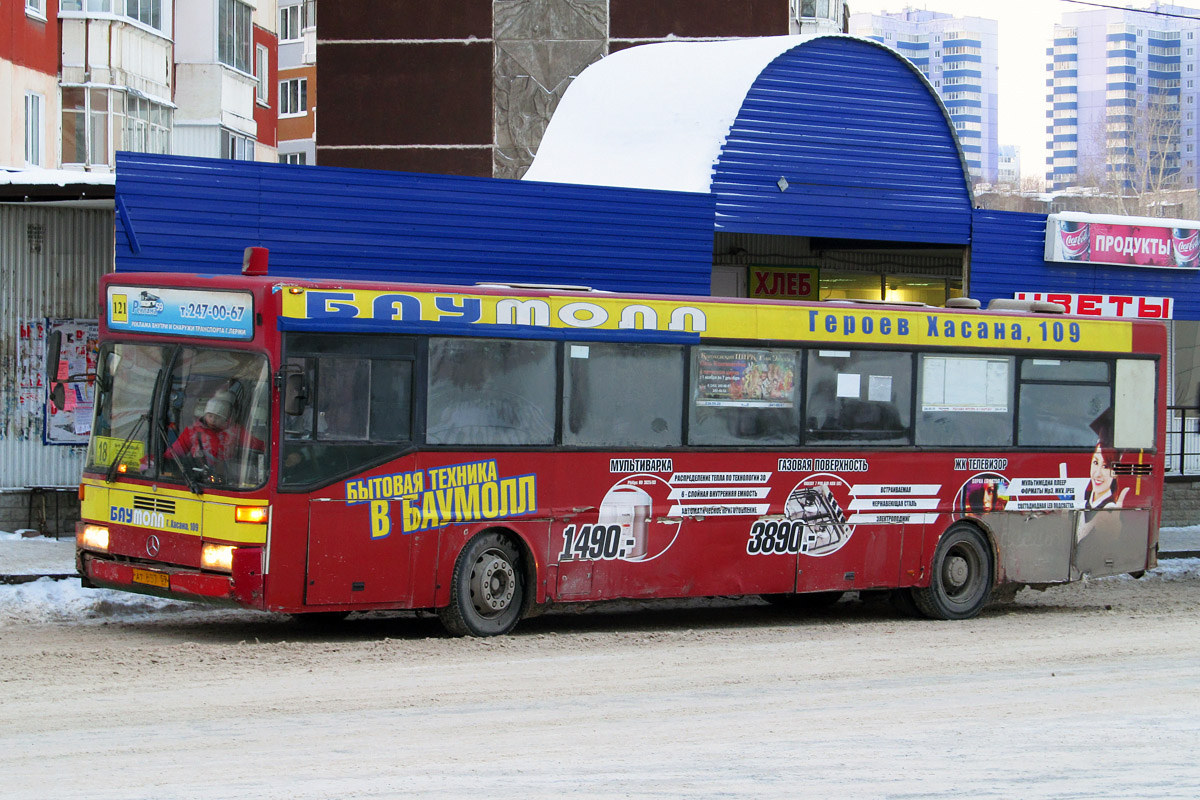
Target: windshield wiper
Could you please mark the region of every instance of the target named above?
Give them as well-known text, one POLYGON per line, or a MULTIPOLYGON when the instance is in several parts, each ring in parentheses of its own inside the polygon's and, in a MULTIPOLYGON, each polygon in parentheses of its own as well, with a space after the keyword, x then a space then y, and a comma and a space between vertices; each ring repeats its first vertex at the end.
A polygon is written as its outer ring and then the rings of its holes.
MULTIPOLYGON (((203 494, 203 485, 191 475, 189 469, 184 463, 180 455, 170 449, 167 440, 165 427, 161 426, 156 426, 156 431, 161 439, 165 454, 170 455, 178 468, 185 482, 190 490, 195 494, 199 495, 203 494)), ((189 463, 192 459, 189 456, 189 463)))
POLYGON ((143 413, 138 419, 133 428, 124 440, 118 450, 106 473, 105 482, 109 484, 113 482, 125 451, 142 426, 151 415, 148 413, 143 413))

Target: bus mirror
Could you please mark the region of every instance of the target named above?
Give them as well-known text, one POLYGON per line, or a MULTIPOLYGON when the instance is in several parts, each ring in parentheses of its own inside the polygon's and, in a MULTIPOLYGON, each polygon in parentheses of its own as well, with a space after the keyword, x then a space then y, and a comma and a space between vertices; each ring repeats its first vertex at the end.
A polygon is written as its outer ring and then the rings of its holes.
POLYGON ((299 416, 306 408, 308 397, 306 382, 304 374, 294 373, 286 376, 284 398, 284 412, 290 416, 299 416))
POLYGON ((112 390, 113 377, 118 369, 122 358, 121 354, 110 351, 100 366, 98 378, 99 385, 102 391, 107 392, 112 390))
POLYGON ((57 380, 61 353, 61 343, 62 333, 58 330, 53 330, 47 338, 45 367, 46 371, 48 384, 52 384, 57 380))
POLYGON ((55 410, 63 410, 65 403, 65 387, 58 379, 61 350, 61 331, 53 330, 47 338, 45 368, 47 385, 49 389, 49 400, 55 410))
POLYGON ((51 385, 49 395, 49 399, 55 411, 61 411, 65 406, 65 385, 60 382, 56 382, 51 385))

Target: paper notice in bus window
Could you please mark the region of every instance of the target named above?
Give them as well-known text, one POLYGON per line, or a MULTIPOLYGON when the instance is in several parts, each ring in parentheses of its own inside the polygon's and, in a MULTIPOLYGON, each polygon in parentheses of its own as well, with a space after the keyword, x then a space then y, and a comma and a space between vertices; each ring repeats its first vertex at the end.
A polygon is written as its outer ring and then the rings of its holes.
POLYGON ((837 383, 837 397, 858 399, 861 394, 861 375, 852 373, 839 373, 837 383))
POLYGON ((708 407, 789 408, 794 405, 795 383, 795 355, 789 351, 755 350, 735 348, 698 348, 696 355, 696 405, 708 407))
POLYGON ((888 375, 870 375, 868 382, 868 401, 889 402, 892 400, 892 376, 888 375))
POLYGON ((571 358, 578 359, 585 359, 589 358, 589 347, 585 345, 571 345, 570 352, 571 358))
POLYGON ((925 357, 923 361, 922 380, 922 412, 938 412, 1008 413, 1010 366, 1008 360, 970 357, 925 357))

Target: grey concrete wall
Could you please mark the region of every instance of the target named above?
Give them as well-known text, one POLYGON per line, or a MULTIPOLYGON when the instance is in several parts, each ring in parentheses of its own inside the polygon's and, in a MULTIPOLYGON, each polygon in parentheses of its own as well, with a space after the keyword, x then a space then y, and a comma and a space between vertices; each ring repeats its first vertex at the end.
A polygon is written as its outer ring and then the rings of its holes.
POLYGON ((14 491, 0 492, 0 531, 14 532, 25 529, 36 529, 47 535, 63 537, 74 537, 75 522, 80 518, 79 500, 75 490, 38 493, 26 491, 14 491))
POLYGON ((1162 527, 1180 527, 1196 525, 1200 525, 1200 481, 1196 482, 1169 482, 1165 484, 1163 502, 1162 527))

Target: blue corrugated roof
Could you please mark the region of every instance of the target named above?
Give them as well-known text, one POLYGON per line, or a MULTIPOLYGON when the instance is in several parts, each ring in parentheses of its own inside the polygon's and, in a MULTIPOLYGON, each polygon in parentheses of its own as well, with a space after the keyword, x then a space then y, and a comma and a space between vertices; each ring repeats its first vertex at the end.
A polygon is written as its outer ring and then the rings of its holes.
POLYGON ((268 247, 272 275, 397 280, 467 285, 482 281, 586 284, 601 289, 709 295, 712 245, 712 197, 703 194, 529 182, 483 178, 284 165, 120 152, 117 157, 117 271, 155 270, 221 274, 239 273, 245 246, 268 247))
POLYGON ((711 190, 716 197, 718 231, 960 244, 969 241, 971 201, 964 162, 945 111, 926 80, 893 52, 860 39, 828 37, 816 39, 779 55, 759 76, 748 92, 715 167, 711 190), (781 192, 779 178, 786 179, 787 189, 781 192))

